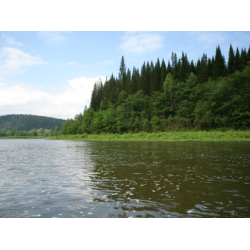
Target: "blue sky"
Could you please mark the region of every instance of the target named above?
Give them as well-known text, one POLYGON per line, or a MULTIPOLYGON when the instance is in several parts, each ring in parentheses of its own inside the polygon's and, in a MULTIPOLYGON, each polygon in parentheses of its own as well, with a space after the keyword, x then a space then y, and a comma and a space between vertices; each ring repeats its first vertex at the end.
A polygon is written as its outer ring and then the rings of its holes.
POLYGON ((199 59, 204 52, 211 58, 215 53, 215 47, 219 45, 227 61, 229 45, 233 45, 234 49, 249 48, 250 42, 250 32, 212 31, 199 32, 195 31, 189 32, 158 32, 154 31, 150 32, 98 31, 55 32, 27 31, 1 31, 0 36, 0 115, 9 114, 34 114, 67 119, 72 118, 77 114, 83 111, 85 105, 89 106, 90 98, 94 83, 100 78, 110 77, 112 73, 117 77, 122 55, 124 56, 127 68, 141 68, 144 61, 151 61, 156 62, 157 58, 164 59, 166 63, 170 60, 172 52, 176 52, 179 58, 182 51, 187 54, 189 61, 199 59))

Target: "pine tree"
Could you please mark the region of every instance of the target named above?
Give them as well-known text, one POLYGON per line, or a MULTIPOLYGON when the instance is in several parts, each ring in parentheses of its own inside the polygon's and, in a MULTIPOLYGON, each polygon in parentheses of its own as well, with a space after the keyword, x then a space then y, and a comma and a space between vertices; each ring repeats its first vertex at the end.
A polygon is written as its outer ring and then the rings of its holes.
POLYGON ((199 58, 196 65, 196 75, 198 79, 201 72, 201 62, 199 58))
POLYGON ((214 79, 218 79, 217 78, 225 76, 225 60, 224 60, 222 55, 221 52, 219 44, 218 47, 216 49, 215 59, 214 63, 213 74, 214 79))
POLYGON ((250 62, 250 45, 248 50, 247 57, 247 61, 250 62))
POLYGON ((236 49, 235 62, 235 69, 236 71, 240 71, 240 54, 238 48, 236 49))
POLYGON ((127 70, 126 81, 126 87, 125 91, 129 96, 131 93, 131 73, 129 69, 127 70))
POLYGON ((131 84, 131 94, 135 94, 137 91, 137 86, 136 79, 137 77, 136 76, 137 72, 135 67, 133 67, 132 75, 131 84))
MULTIPOLYGON (((172 67, 171 69, 170 61, 168 61, 167 72, 167 74, 172 72, 172 67)), ((165 81, 165 80, 164 79, 164 81, 165 81)))
POLYGON ((181 64, 178 76, 178 80, 181 82, 184 82, 186 79, 188 75, 189 67, 188 63, 187 56, 182 52, 181 64))
POLYGON ((164 59, 162 59, 161 68, 161 80, 160 87, 160 91, 163 92, 163 82, 165 81, 167 73, 166 65, 164 59))
POLYGON ((140 78, 139 82, 139 86, 138 90, 142 90, 145 95, 147 91, 147 80, 146 69, 145 62, 144 62, 142 67, 141 70, 140 78))
POLYGON ((195 70, 195 66, 193 60, 192 60, 190 64, 190 74, 191 72, 195 74, 196 74, 195 70))
POLYGON ((119 70, 118 79, 120 81, 119 84, 119 91, 124 90, 125 90, 126 82, 126 68, 125 63, 124 56, 122 56, 119 70))
POLYGON ((208 71, 208 77, 212 77, 213 73, 213 67, 212 60, 209 58, 207 62, 209 63, 207 63, 208 67, 207 65, 208 71))
POLYGON ((233 48, 231 44, 230 45, 229 51, 228 62, 228 73, 231 74, 235 72, 235 57, 233 48))
POLYGON ((158 58, 154 68, 154 79, 155 91, 160 91, 161 81, 161 70, 159 58, 158 58))
POLYGON ((245 49, 241 49, 240 64, 240 70, 242 71, 245 67, 247 64, 247 56, 246 47, 245 49))
POLYGON ((96 100, 97 86, 95 82, 91 97, 90 108, 92 108, 95 112, 96 110, 97 105, 96 104, 96 100))
POLYGON ((207 55, 205 54, 204 53, 201 59, 201 68, 200 73, 198 79, 198 81, 202 83, 207 81, 209 77, 208 68, 207 55))
POLYGON ((146 69, 146 86, 145 91, 146 95, 150 96, 151 91, 150 90, 150 75, 151 75, 149 62, 147 62, 146 69))
POLYGON ((153 91, 155 91, 154 78, 154 65, 152 61, 151 60, 150 67, 150 93, 152 94, 153 91))
POLYGON ((175 80, 178 76, 178 62, 176 53, 173 53, 173 51, 171 56, 172 66, 172 74, 175 80))

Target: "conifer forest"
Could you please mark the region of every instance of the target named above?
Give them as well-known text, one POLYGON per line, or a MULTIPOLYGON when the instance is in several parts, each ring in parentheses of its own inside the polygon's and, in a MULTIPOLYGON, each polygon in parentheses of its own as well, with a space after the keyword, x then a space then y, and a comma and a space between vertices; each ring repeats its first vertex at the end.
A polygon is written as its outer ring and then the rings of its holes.
POLYGON ((154 62, 144 62, 140 69, 134 67, 127 70, 124 56, 121 60, 118 76, 111 75, 104 84, 101 80, 95 83, 92 93, 90 107, 85 106, 84 112, 76 115, 74 119, 68 119, 63 123, 62 134, 74 134, 125 133, 129 132, 134 133, 142 131, 150 132, 188 130, 213 130, 226 129, 244 130, 250 127, 250 47, 234 51, 232 45, 230 45, 227 61, 221 51, 220 46, 217 46, 214 57, 210 58, 205 54, 196 62, 188 59, 187 54, 182 52, 181 58, 177 58, 177 54, 172 52, 171 58, 167 63, 159 58, 154 62))

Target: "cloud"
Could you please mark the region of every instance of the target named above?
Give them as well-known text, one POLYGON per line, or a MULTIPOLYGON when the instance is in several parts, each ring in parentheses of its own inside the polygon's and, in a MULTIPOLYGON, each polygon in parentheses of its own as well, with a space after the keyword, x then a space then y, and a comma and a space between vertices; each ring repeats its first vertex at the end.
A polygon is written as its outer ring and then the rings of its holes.
POLYGON ((207 47, 212 46, 216 46, 219 44, 221 44, 227 41, 229 38, 228 34, 225 32, 218 32, 208 31, 206 32, 189 32, 188 34, 192 36, 193 36, 194 41, 197 40, 200 42, 202 42, 207 47))
POLYGON ((126 32, 122 39, 123 41, 119 48, 125 52, 136 53, 142 53, 159 49, 163 47, 162 42, 164 37, 156 33, 152 33, 142 32, 139 33, 135 32, 126 32))
POLYGON ((18 49, 10 47, 2 47, 0 51, 0 77, 4 75, 9 75, 18 74, 22 73, 30 67, 34 65, 42 64, 46 64, 38 57, 33 56, 18 49))
POLYGON ((2 33, 1 36, 5 41, 5 42, 8 46, 9 45, 15 46, 13 45, 19 46, 23 46, 24 44, 20 42, 15 41, 15 38, 10 36, 5 35, 7 34, 2 33))
POLYGON ((8 114, 33 114, 61 118, 74 118, 75 115, 83 111, 85 104, 89 107, 90 103, 91 95, 93 89, 94 83, 101 79, 104 84, 106 77, 102 76, 94 78, 85 78, 87 77, 76 78, 68 81, 69 87, 65 91, 54 93, 56 94, 49 93, 40 89, 32 88, 24 84, 14 84, 11 86, 0 82, 0 94, 1 92, 0 105, 1 115, 8 114))
POLYGON ((54 43, 58 44, 59 43, 66 40, 67 38, 62 32, 52 31, 47 31, 49 32, 44 31, 40 31, 39 33, 38 31, 38 35, 42 38, 47 42, 54 43))

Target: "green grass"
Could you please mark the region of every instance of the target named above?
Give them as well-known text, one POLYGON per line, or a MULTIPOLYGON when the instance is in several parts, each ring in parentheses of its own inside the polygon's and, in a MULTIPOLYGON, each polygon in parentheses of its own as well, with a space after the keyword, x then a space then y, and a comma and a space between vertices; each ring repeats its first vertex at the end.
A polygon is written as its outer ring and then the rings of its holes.
POLYGON ((45 139, 48 137, 34 136, 3 136, 5 137, 0 137, 0 139, 45 139))
POLYGON ((227 132, 213 131, 209 132, 205 131, 182 131, 180 132, 169 132, 149 133, 145 132, 135 133, 113 134, 109 133, 103 134, 86 134, 80 135, 82 134, 72 135, 62 135, 50 137, 50 139, 59 140, 70 140, 93 141, 211 141, 234 140, 250 140, 250 131, 225 131, 227 132))

